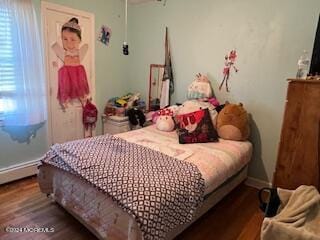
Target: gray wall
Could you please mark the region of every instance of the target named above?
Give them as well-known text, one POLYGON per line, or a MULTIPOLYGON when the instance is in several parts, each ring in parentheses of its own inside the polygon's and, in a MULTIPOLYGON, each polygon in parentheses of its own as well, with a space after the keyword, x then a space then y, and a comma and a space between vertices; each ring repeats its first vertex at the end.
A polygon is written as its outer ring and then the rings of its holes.
POLYGON ((176 88, 173 100, 180 102, 185 100, 187 86, 191 83, 196 73, 200 72, 208 75, 217 97, 220 101, 242 102, 252 117, 252 135, 251 139, 254 145, 254 156, 249 169, 249 175, 262 180, 271 181, 276 159, 287 86, 286 79, 296 76, 297 60, 304 49, 312 52, 313 42, 320 9, 320 0, 314 0, 303 1, 297 0, 243 0, 239 1, 229 0, 168 0, 166 6, 161 3, 148 3, 137 5, 132 5, 129 10, 129 18, 130 72, 129 77, 131 90, 146 93, 149 73, 149 63, 164 63, 164 42, 165 26, 168 26, 176 88), (231 74, 230 85, 231 92, 219 91, 218 87, 221 81, 225 54, 234 47, 238 52, 237 66, 240 72, 231 74))
MULTIPOLYGON (((100 26, 104 24, 112 28, 111 44, 107 47, 97 41, 95 46, 96 52, 96 100, 98 108, 102 113, 106 99, 126 93, 127 89, 126 83, 127 79, 127 75, 126 68, 128 59, 122 55, 122 44, 124 40, 124 2, 119 0, 67 0, 48 0, 51 2, 90 12, 95 15, 95 30, 97 39, 100 26)), ((0 130, 0 169, 5 168, 12 165, 34 160, 42 156, 47 150, 47 138, 46 125, 43 125, 37 132, 35 137, 31 139, 29 143, 25 142, 21 143, 12 140, 8 133, 0 130)), ((40 10, 41 0, 33 0, 37 11, 38 18, 40 23, 41 15, 40 10)), ((14 138, 24 139, 24 133, 16 129, 14 138)), ((97 128, 98 135, 101 132, 100 118, 97 128)))
MULTIPOLYGON (((130 55, 126 57, 122 55, 121 50, 124 34, 123 1, 119 0, 50 0, 52 2, 94 13, 96 22, 95 30, 98 31, 101 24, 106 24, 112 28, 111 44, 107 48, 96 41, 96 97, 99 110, 102 111, 106 99, 132 91, 138 91, 146 95, 150 63, 164 63, 164 29, 168 25, 176 87, 173 101, 184 102, 187 87, 193 79, 195 74, 199 72, 208 74, 217 97, 221 101, 242 102, 252 117, 252 141, 254 145, 254 156, 250 166, 249 175, 262 180, 271 181, 276 158, 286 92, 286 79, 295 76, 297 59, 305 48, 311 53, 320 6, 320 1, 316 0, 301 1, 297 0, 261 0, 257 1, 251 0, 236 1, 232 0, 168 0, 165 7, 162 3, 154 2, 129 6, 129 37, 130 55), (232 73, 230 83, 231 92, 218 91, 218 86, 222 78, 224 55, 234 47, 238 52, 237 66, 240 71, 236 74, 232 73)), ((47 149, 46 126, 42 126, 30 143, 18 143, 10 138, 8 134, 0 130, 0 169, 15 164, 39 158, 47 149)), ((36 5, 39 16, 40 0, 33 0, 36 5)), ((100 123, 97 128, 100 133, 100 123)))

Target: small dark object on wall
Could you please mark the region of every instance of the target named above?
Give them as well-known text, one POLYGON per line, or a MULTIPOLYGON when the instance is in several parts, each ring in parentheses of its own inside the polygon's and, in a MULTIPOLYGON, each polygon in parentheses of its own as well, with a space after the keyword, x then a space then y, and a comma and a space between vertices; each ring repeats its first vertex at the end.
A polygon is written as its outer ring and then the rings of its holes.
POLYGON ((123 44, 123 54, 125 55, 129 55, 129 47, 127 43, 125 41, 123 44))

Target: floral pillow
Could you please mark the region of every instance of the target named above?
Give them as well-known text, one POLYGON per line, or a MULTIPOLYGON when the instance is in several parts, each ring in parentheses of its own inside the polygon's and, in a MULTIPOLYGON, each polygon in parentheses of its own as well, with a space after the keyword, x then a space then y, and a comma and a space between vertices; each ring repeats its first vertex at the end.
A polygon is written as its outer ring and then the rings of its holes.
POLYGON ((204 109, 197 111, 176 116, 177 121, 178 119, 178 126, 177 130, 179 138, 179 143, 183 144, 188 143, 197 143, 214 142, 218 141, 218 135, 212 123, 210 115, 208 109, 204 109))

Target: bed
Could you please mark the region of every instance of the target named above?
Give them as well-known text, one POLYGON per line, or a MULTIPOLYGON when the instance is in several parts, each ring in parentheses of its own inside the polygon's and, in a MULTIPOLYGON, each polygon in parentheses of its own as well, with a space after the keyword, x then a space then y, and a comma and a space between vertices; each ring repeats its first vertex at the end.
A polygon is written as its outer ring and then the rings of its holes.
POLYGON ((43 162, 39 169, 39 185, 42 192, 51 196, 54 200, 68 211, 100 239, 126 239, 130 240, 151 239, 172 239, 189 226, 245 179, 247 175, 247 166, 252 154, 252 146, 250 142, 230 141, 221 139, 216 143, 179 144, 177 140, 177 136, 175 132, 162 132, 156 129, 154 125, 148 127, 115 135, 116 137, 127 142, 136 144, 145 148, 154 150, 179 161, 190 163, 198 169, 204 182, 203 197, 201 203, 196 208, 189 220, 176 226, 172 229, 169 229, 163 237, 158 237, 158 235, 146 237, 145 232, 141 230, 141 225, 131 211, 125 211, 114 198, 95 187, 91 183, 76 175, 50 164, 43 162))

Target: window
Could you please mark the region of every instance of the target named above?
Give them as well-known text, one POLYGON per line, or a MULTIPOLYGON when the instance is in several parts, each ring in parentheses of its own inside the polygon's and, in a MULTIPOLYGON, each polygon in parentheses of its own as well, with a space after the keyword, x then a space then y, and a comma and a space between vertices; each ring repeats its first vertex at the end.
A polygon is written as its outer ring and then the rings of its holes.
POLYGON ((16 89, 15 82, 15 68, 14 70, 15 63, 13 49, 12 32, 11 27, 12 29, 12 20, 9 12, 3 9, 0 9, 0 115, 4 113, 9 113, 15 110, 16 106, 13 96, 16 89))
POLYGON ((46 117, 45 84, 44 71, 44 67, 42 55, 42 49, 37 19, 32 0, 0 0, 0 118, 4 126, 28 126, 37 124, 45 121, 46 117))

